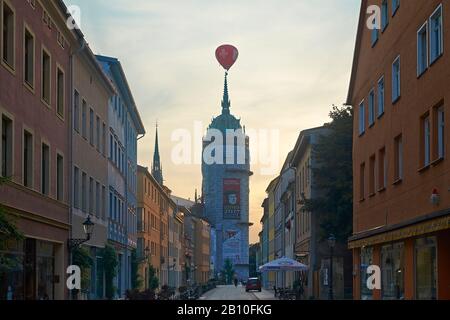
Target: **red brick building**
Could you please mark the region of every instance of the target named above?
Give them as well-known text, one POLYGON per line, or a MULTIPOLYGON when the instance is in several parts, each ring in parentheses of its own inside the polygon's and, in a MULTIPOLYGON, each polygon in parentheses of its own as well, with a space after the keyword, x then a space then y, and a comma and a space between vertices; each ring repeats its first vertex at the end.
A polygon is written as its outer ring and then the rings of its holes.
POLYGON ((450 172, 448 128, 450 118, 447 106, 450 100, 450 58, 447 45, 450 41, 450 7, 448 2, 440 0, 407 1, 385 0, 363 0, 361 10, 350 86, 347 103, 354 107, 354 216, 353 220, 354 232, 348 245, 353 249, 354 299, 450 299, 450 172), (381 290, 368 290, 366 283, 368 265, 378 265, 381 269, 381 290), (377 5, 381 10, 381 29, 370 30, 366 23, 371 15, 366 13, 369 5, 377 5))
POLYGON ((65 282, 68 259, 67 242, 70 224, 69 211, 69 166, 70 89, 71 81, 70 58, 76 39, 66 26, 66 15, 65 8, 60 1, 8 0, 0 0, 0 108, 1 156, 0 160, 1 176, 10 177, 11 181, 0 187, 0 202, 8 212, 16 216, 17 225, 26 238, 18 243, 10 243, 7 252, 17 258, 18 266, 7 274, 0 275, 0 299, 63 299, 68 297, 65 282))

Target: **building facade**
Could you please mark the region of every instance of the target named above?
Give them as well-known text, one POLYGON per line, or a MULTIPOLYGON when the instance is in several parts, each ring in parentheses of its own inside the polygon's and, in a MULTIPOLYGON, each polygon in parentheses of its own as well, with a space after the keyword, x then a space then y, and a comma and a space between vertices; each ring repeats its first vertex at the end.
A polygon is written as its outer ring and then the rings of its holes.
POLYGON ((108 236, 108 205, 107 201, 108 169, 108 112, 109 100, 115 94, 115 90, 110 81, 103 72, 91 50, 84 42, 73 58, 72 123, 72 180, 72 199, 71 204, 72 216, 72 238, 79 239, 84 238, 83 223, 88 215, 95 226, 95 230, 89 242, 85 244, 90 252, 93 262, 90 275, 90 288, 82 288, 82 294, 86 297, 94 299, 100 299, 104 297, 104 277, 101 250, 106 245, 108 236))
MULTIPOLYGON (((268 262, 275 260, 275 215, 275 189, 279 181, 279 177, 277 177, 270 182, 266 190, 268 202, 268 216, 267 220, 268 238, 268 262)), ((276 272, 267 272, 267 288, 273 288, 276 284, 276 272)))
POLYGON ((248 279, 249 219, 249 178, 252 174, 250 170, 249 155, 249 139, 241 125, 240 121, 230 114, 230 103, 228 92, 227 78, 225 78, 224 94, 222 104, 222 114, 213 119, 203 140, 202 174, 203 178, 202 193, 204 200, 204 216, 211 224, 215 233, 214 240, 216 247, 212 249, 214 265, 216 275, 222 271, 225 261, 230 260, 239 278, 248 279))
POLYGON ((173 288, 178 289, 183 285, 182 278, 182 264, 184 260, 182 251, 184 237, 183 230, 183 214, 176 205, 175 208, 170 208, 174 210, 169 214, 169 227, 168 225, 169 233, 168 256, 169 260, 168 277, 168 285, 173 288))
POLYGON ((0 160, 1 176, 11 179, 1 187, 0 202, 7 212, 17 217, 16 224, 25 237, 23 241, 8 244, 4 253, 15 259, 15 265, 11 270, 6 270, 0 274, 0 299, 64 299, 69 296, 65 286, 66 270, 69 259, 67 241, 70 237, 70 217, 69 202, 70 166, 69 162, 70 154, 69 134, 70 130, 70 100, 71 59, 73 51, 78 47, 77 37, 67 28, 65 6, 59 2, 1 0, 0 5, 0 41, 1 45, 0 62, 0 122, 1 141, 0 148, 1 156, 0 160))
POLYGON ((207 283, 210 278, 210 233, 211 231, 209 223, 203 219, 199 218, 195 218, 194 222, 195 230, 195 242, 194 253, 195 257, 194 260, 195 266, 194 264, 195 279, 196 283, 201 285, 207 283))
MULTIPOLYGON (((269 245, 268 236, 269 232, 268 219, 268 198, 265 198, 261 206, 263 209, 263 215, 260 221, 261 225, 260 239, 261 255, 260 264, 261 266, 269 262, 269 245)), ((267 273, 260 274, 263 287, 268 288, 268 277, 267 273)), ((259 268, 257 271, 259 272, 259 268)))
MULTIPOLYGON (((295 171, 290 167, 293 152, 290 152, 286 158, 281 171, 277 182, 274 188, 274 207, 275 211, 274 216, 275 247, 274 256, 275 260, 284 257, 293 258, 294 253, 293 246, 293 233, 292 222, 295 217, 293 213, 293 207, 291 202, 293 198, 293 192, 290 191, 295 178, 295 171)), ((276 272, 276 287, 291 287, 293 284, 293 272, 276 272)))
POLYGON ((108 135, 109 150, 108 161, 109 223, 108 238, 118 253, 119 265, 118 275, 115 281, 119 297, 124 296, 126 290, 131 288, 131 253, 137 246, 137 217, 136 213, 137 203, 137 140, 139 135, 144 135, 145 131, 137 109, 122 66, 118 59, 104 56, 97 56, 98 61, 116 89, 116 94, 110 99, 108 117, 109 122, 108 135))
POLYGON ((347 103, 354 107, 354 150, 353 163, 354 191, 353 234, 348 245, 353 251, 354 279, 354 299, 450 299, 450 280, 448 271, 450 267, 450 197, 448 191, 449 169, 450 163, 447 158, 448 142, 445 138, 448 120, 447 103, 449 99, 448 81, 450 69, 450 59, 444 47, 450 40, 450 8, 448 2, 435 0, 418 2, 407 1, 366 1, 362 2, 351 81, 347 103), (366 29, 365 13, 368 5, 382 5, 382 30, 372 30, 366 29), (381 290, 369 290, 366 285, 368 265, 378 265, 381 269, 381 290))
POLYGON ((161 275, 161 243, 160 245, 161 237, 160 233, 161 221, 160 207, 158 203, 159 194, 162 190, 159 184, 150 173, 148 169, 138 165, 138 215, 137 230, 138 234, 137 247, 137 255, 140 262, 138 273, 143 281, 144 290, 149 288, 149 271, 150 267, 154 268, 157 277, 160 279, 161 275))

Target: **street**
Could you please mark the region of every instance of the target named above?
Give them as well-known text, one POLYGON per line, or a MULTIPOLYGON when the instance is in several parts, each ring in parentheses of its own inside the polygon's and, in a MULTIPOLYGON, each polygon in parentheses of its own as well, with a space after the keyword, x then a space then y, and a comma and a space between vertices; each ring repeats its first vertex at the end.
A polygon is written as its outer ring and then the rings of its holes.
POLYGON ((226 286, 218 286, 214 289, 204 294, 199 300, 273 300, 274 298, 272 293, 263 289, 262 292, 246 292, 244 286, 240 285, 236 287, 233 285, 226 286))

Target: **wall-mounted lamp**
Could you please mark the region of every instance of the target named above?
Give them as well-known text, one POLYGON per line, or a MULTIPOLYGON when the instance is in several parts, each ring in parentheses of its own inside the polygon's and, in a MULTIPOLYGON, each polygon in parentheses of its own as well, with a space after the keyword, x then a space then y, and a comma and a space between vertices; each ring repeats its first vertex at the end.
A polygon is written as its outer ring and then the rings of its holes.
POLYGON ((436 206, 439 205, 440 201, 440 196, 439 192, 437 188, 434 188, 431 195, 430 200, 430 202, 431 204, 436 206))

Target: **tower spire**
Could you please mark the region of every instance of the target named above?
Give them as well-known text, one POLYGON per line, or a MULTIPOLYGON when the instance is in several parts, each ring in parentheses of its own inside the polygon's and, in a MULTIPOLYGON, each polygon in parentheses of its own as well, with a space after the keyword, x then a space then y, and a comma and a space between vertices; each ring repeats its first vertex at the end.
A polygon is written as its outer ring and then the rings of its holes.
POLYGON ((156 123, 156 124, 155 145, 152 168, 152 174, 153 176, 162 187, 163 184, 162 165, 161 166, 159 149, 158 126, 158 123, 156 123))
POLYGON ((227 80, 228 72, 225 72, 224 91, 222 102, 222 114, 230 114, 230 106, 231 104, 229 98, 228 88, 228 84, 227 80))

